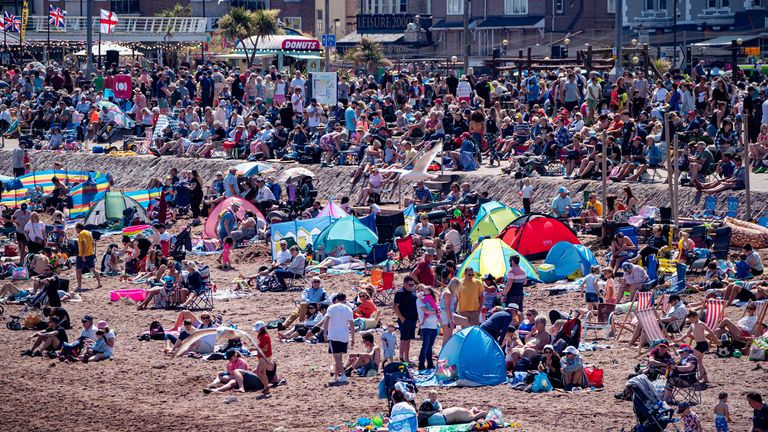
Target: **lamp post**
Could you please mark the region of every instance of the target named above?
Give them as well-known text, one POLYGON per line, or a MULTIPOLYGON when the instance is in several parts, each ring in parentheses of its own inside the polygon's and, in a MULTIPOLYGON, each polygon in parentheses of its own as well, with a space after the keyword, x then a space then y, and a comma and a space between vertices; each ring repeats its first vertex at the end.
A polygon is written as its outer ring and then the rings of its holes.
POLYGON ((455 73, 455 64, 457 63, 458 59, 456 55, 454 55, 450 57, 451 67, 451 71, 452 69, 455 73))
POLYGON ((743 38, 737 38, 736 40, 732 40, 731 45, 731 53, 732 75, 732 82, 737 82, 738 78, 738 70, 739 70, 737 62, 737 56, 739 48, 743 43, 743 38))
POLYGON ((503 51, 503 55, 506 56, 507 54, 507 49, 509 42, 507 39, 505 39, 502 41, 503 51))
POLYGON ((471 11, 471 0, 461 0, 463 3, 463 23, 462 46, 462 55, 464 70, 464 72, 466 75, 469 67, 470 39, 469 28, 469 18, 471 11))
MULTIPOLYGON (((207 23, 206 4, 206 0, 202 0, 202 10, 203 18, 205 19, 205 23, 204 32, 207 37, 207 23)), ((207 40, 201 43, 201 64, 205 65, 205 44, 207 40)))
POLYGON ((566 47, 566 53, 565 58, 567 58, 568 57, 567 52, 568 46, 570 45, 571 41, 567 36, 563 41, 563 42, 566 47))
POLYGON ((623 75, 623 68, 621 64, 622 52, 622 40, 623 18, 623 1, 615 1, 616 8, 615 19, 615 53, 616 57, 614 66, 609 75, 614 83, 623 75))

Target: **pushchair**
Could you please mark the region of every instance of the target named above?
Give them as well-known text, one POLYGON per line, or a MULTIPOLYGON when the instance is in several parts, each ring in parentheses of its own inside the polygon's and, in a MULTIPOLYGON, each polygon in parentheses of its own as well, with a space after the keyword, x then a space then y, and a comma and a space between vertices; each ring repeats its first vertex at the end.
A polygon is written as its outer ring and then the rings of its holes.
POLYGON ((47 302, 47 298, 45 290, 42 290, 33 297, 25 299, 23 303, 23 307, 17 315, 11 315, 9 320, 6 324, 7 329, 16 331, 21 330, 29 324, 36 321, 36 323, 42 322, 39 318, 39 312, 47 302), (33 310, 34 311, 38 312, 38 319, 28 322, 27 318, 33 310))
POLYGON ((658 432, 665 431, 669 425, 674 423, 673 414, 675 412, 659 399, 654 386, 646 376, 641 374, 629 379, 625 386, 631 390, 632 394, 633 412, 634 412, 638 422, 631 431, 635 432, 658 432))
POLYGON ((409 370, 406 363, 398 362, 392 362, 386 364, 383 368, 383 377, 380 386, 380 397, 382 397, 382 393, 385 393, 388 403, 388 411, 391 411, 393 405, 392 392, 396 389, 397 384, 402 382, 403 384, 397 386, 398 387, 405 387, 408 392, 415 393, 418 391, 415 380, 409 370))

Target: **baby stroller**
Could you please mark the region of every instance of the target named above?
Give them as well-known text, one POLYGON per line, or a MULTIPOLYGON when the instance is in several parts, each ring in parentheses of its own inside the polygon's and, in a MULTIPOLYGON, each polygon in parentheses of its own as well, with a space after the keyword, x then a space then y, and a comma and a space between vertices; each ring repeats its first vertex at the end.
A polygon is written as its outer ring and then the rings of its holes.
POLYGON ((23 307, 17 315, 11 315, 9 320, 6 324, 7 329, 16 331, 21 330, 36 321, 36 324, 42 322, 39 318, 39 312, 47 301, 46 291, 42 290, 33 297, 25 299, 23 303, 23 307), (36 311, 38 314, 38 319, 34 320, 26 320, 31 311, 36 311))
POLYGON ((646 376, 641 374, 629 379, 625 386, 630 389, 632 393, 633 412, 635 413, 638 422, 632 430, 634 432, 659 432, 667 430, 667 426, 674 423, 673 416, 674 410, 670 408, 663 402, 659 398, 653 385, 646 376))
POLYGON ((191 251, 192 249, 191 234, 191 230, 189 226, 186 226, 175 236, 172 249, 170 255, 178 262, 183 261, 186 257, 186 252, 191 251))
POLYGON ((383 378, 380 384, 380 395, 385 392, 388 403, 388 411, 391 411, 393 405, 392 392, 397 388, 401 389, 405 388, 407 392, 414 393, 418 391, 415 380, 409 370, 406 363, 398 362, 386 363, 383 369, 383 378))

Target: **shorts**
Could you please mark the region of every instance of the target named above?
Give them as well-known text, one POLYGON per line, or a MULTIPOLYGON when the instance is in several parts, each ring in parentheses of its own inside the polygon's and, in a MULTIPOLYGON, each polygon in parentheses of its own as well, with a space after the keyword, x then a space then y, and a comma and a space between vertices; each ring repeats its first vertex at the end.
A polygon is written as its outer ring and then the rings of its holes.
POLYGON ((402 341, 411 340, 415 339, 416 329, 416 320, 408 320, 402 321, 398 320, 399 327, 400 333, 400 337, 402 341))
POLYGON ((716 431, 719 432, 728 432, 728 424, 727 420, 725 416, 717 415, 716 414, 715 421, 716 431))
MULTIPOLYGON (((247 392, 259 391, 264 389, 263 385, 256 374, 252 372, 248 371, 242 371, 243 381, 243 389, 247 392)), ((273 362, 274 366, 272 370, 267 370, 266 372, 267 382, 273 382, 276 376, 277 372, 277 364, 273 362)))
POLYGON ((22 233, 16 232, 16 240, 19 245, 26 245, 27 243, 27 239, 24 233, 22 233))
POLYGON ((347 353, 348 348, 348 344, 347 342, 343 342, 330 340, 329 343, 329 354, 347 353))
POLYGON ((430 426, 438 426, 447 425, 447 421, 444 415, 438 412, 428 417, 427 421, 427 425, 430 426))
POLYGON ((585 296, 585 301, 588 303, 598 303, 599 301, 599 297, 597 293, 586 293, 585 296))
POLYGON ((95 269, 95 255, 84 257, 76 256, 76 269, 81 271, 86 269, 90 270, 95 269))
POLYGON ((754 293, 749 289, 743 286, 739 291, 736 296, 737 300, 744 302, 755 301, 756 297, 754 293))
POLYGON ((442 309, 439 313, 439 317, 441 326, 448 326, 450 323, 449 317, 447 313, 443 310, 442 309))
POLYGON ((694 345, 694 350, 698 351, 702 353, 706 353, 709 349, 709 343, 704 341, 700 342, 697 342, 695 346, 694 345))
POLYGON ((508 294, 505 299, 505 302, 508 307, 511 304, 516 304, 521 310, 523 309, 524 295, 510 295, 508 294))

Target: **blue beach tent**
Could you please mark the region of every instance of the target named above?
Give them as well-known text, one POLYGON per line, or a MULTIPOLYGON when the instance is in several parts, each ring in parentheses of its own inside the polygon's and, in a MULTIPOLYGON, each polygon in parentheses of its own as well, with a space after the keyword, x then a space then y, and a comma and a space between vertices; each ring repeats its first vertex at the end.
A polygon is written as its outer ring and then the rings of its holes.
POLYGON ((546 256, 545 263, 552 264, 555 268, 555 275, 558 280, 566 278, 579 269, 583 275, 589 274, 592 265, 598 265, 596 258, 590 249, 583 245, 579 244, 573 244, 566 241, 562 241, 555 244, 546 256))
POLYGON ((497 342, 484 330, 476 326, 472 326, 461 330, 450 338, 440 351, 438 362, 445 360, 447 367, 456 367, 457 377, 456 385, 465 386, 485 386, 498 385, 507 382, 506 373, 505 355, 497 342))

